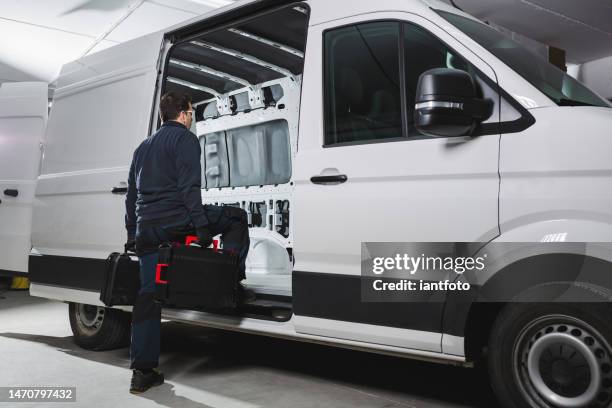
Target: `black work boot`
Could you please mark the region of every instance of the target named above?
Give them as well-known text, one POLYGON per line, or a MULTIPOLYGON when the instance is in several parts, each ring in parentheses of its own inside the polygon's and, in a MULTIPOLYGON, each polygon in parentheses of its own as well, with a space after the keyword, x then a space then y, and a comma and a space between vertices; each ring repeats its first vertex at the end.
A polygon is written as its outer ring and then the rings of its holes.
POLYGON ((150 372, 145 373, 139 370, 133 370, 133 375, 131 380, 130 393, 134 394, 138 394, 146 391, 151 387, 160 385, 164 383, 164 376, 162 372, 157 368, 153 368, 150 372))

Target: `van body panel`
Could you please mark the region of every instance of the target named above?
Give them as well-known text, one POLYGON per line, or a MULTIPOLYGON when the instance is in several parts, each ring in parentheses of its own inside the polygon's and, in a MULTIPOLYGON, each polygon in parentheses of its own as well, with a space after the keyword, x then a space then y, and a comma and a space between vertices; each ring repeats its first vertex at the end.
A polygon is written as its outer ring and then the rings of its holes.
POLYGON ((367 143, 358 145, 324 147, 324 125, 321 110, 324 102, 322 34, 326 30, 353 23, 390 19, 398 19, 416 24, 437 36, 467 59, 492 80, 496 78, 495 72, 452 37, 427 20, 409 13, 372 13, 311 27, 307 50, 309 62, 305 67, 300 128, 299 150, 294 164, 295 194, 295 222, 296 270, 355 275, 360 273, 360 241, 402 241, 485 242, 497 236, 498 152, 499 136, 491 135, 478 138, 428 138, 380 143, 367 143), (342 185, 326 186, 311 184, 311 177, 322 174, 325 170, 347 174, 348 181, 342 185))
MULTIPOLYGON (((564 280, 557 263, 565 264, 574 256, 580 264, 586 258, 590 264, 612 265, 609 246, 612 239, 612 168, 609 158, 612 142, 604 130, 612 126, 612 109, 597 107, 555 107, 529 110, 536 122, 524 132, 502 135, 500 153, 500 235, 479 251, 497 260, 485 272, 471 278, 484 290, 492 282, 511 276, 511 282, 550 283, 554 273, 553 281, 564 280), (522 260, 539 256, 547 267, 531 279, 517 278, 526 270, 516 267, 522 260), (506 253, 491 254, 491 250, 505 248, 500 243, 510 244, 506 253), (549 244, 534 246, 533 242, 549 244)), ((592 294, 605 294, 609 289, 608 275, 595 268, 570 279, 584 285, 593 285, 592 294)), ((509 284, 511 292, 497 294, 500 298, 518 294, 528 288, 509 284)), ((457 333, 465 335, 463 326, 457 333)), ((466 321, 470 309, 465 314, 466 321)))
POLYGON ((485 288, 494 279, 499 282, 502 274, 512 270, 512 277, 507 278, 513 282, 503 287, 498 287, 492 295, 500 295, 499 301, 505 301, 508 294, 516 295, 519 293, 512 293, 512 287, 517 287, 520 294, 522 284, 537 283, 550 283, 555 281, 576 282, 584 284, 593 284, 602 288, 602 292, 610 292, 610 277, 609 269, 612 264, 612 244, 608 242, 581 242, 545 241, 535 245, 531 242, 515 242, 496 240, 482 247, 478 252, 479 256, 487 255, 487 268, 480 273, 475 274, 471 272, 466 273, 466 278, 480 288, 485 288), (511 266, 535 257, 546 258, 541 264, 547 266, 541 268, 537 273, 529 272, 531 265, 524 264, 522 268, 510 269, 511 266), (567 275, 565 269, 569 265, 573 265, 573 259, 581 266, 576 270, 571 270, 572 275, 567 275), (521 277, 525 273, 532 273, 540 276, 521 277), (609 268, 602 272, 601 267, 609 268), (586 258, 593 260, 587 263, 586 258))
POLYGON ((31 246, 32 209, 37 177, 40 169, 41 145, 47 120, 48 104, 48 84, 41 82, 24 82, 20 83, 0 83, 0 246, 2 254, 0 258, 0 271, 21 272, 28 272, 28 256, 31 246))
POLYGON ((131 159, 135 148, 148 135, 158 70, 158 63, 162 41, 162 33, 155 33, 102 51, 65 66, 60 76, 54 98, 52 111, 46 134, 44 159, 38 184, 32 240, 38 254, 60 254, 64 256, 85 257, 103 259, 110 253, 119 249, 126 238, 124 223, 124 195, 111 193, 114 187, 125 188, 131 159))
MULTIPOLYGON (((363 338, 362 324, 377 324, 380 329, 388 326, 423 332, 425 336, 412 336, 403 346, 442 353, 442 327, 443 301, 390 302, 377 304, 364 303, 361 297, 361 242, 486 242, 499 235, 497 209, 499 186, 498 168, 499 134, 472 138, 421 138, 387 142, 324 146, 324 120, 321 108, 324 104, 323 36, 326 31, 352 24, 386 20, 407 22, 427 30, 475 66, 494 84, 496 73, 476 55, 430 20, 411 13, 389 12, 373 12, 340 19, 329 17, 328 22, 310 26, 306 53, 308 60, 304 70, 299 148, 294 165, 295 194, 294 217, 295 264, 293 283, 296 330, 301 333, 320 334, 322 329, 316 323, 318 317, 349 321, 345 329, 333 331, 333 336, 354 340, 363 338), (345 174, 349 181, 335 185, 319 185, 311 183, 311 176, 345 174), (320 287, 315 306, 307 294, 320 287)), ((372 8, 380 6, 369 3, 372 8)))
MULTIPOLYGON (((198 311, 174 309, 163 309, 162 318, 174 321, 226 330, 236 331, 287 339, 314 343, 390 355, 451 364, 462 365, 466 363, 465 357, 461 354, 455 354, 456 344, 462 344, 461 339, 455 338, 448 343, 451 347, 447 354, 443 354, 421 350, 408 349, 404 347, 392 346, 377 344, 367 340, 363 341, 344 340, 323 335, 310 335, 297 333, 291 319, 287 322, 276 322, 251 318, 239 318, 228 316, 224 316, 198 311)), ((32 295, 52 299, 63 300, 67 295, 76 302, 101 306, 98 292, 90 291, 76 290, 40 284, 32 284, 30 290, 32 295)), ((417 333, 406 330, 395 332, 398 343, 403 338, 408 338, 412 335, 427 337, 426 333, 417 333)), ((380 330, 378 326, 369 326, 369 332, 380 330)), ((126 306, 116 307, 130 312, 131 307, 126 306)), ((334 321, 327 321, 328 325, 333 325, 334 321)), ((344 322, 336 322, 340 324, 347 324, 344 322)))
POLYGON ((540 242, 552 234, 564 234, 558 239, 569 242, 609 242, 612 238, 612 162, 609 155, 612 150, 612 139, 605 129, 610 129, 612 122, 612 109, 591 107, 556 107, 531 110, 537 122, 528 129, 520 133, 503 135, 501 141, 500 169, 501 179, 500 204, 500 228, 507 241, 540 242))
POLYGON ((335 22, 349 18, 381 12, 388 13, 409 12, 418 15, 425 16, 432 12, 428 5, 422 1, 418 0, 383 0, 376 2, 365 0, 356 0, 348 2, 337 2, 331 3, 324 0, 308 0, 307 2, 311 8, 310 26, 314 27, 321 24, 335 22))
POLYGON ((88 84, 93 85, 106 78, 116 76, 123 72, 135 70, 139 67, 151 65, 152 60, 157 63, 163 32, 155 32, 102 50, 68 63, 63 66, 58 77, 54 99, 61 97, 63 93, 67 93, 74 89, 79 89, 88 84))

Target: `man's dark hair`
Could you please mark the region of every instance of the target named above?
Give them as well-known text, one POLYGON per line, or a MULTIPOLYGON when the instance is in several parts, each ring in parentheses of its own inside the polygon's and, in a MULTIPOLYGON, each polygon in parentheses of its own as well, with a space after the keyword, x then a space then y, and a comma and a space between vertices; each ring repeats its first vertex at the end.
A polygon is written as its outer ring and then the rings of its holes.
POLYGON ((185 111, 189 110, 189 104, 193 101, 189 94, 185 93, 181 95, 173 91, 170 91, 163 95, 161 99, 160 105, 160 109, 162 121, 174 120, 178 118, 181 111, 185 111))

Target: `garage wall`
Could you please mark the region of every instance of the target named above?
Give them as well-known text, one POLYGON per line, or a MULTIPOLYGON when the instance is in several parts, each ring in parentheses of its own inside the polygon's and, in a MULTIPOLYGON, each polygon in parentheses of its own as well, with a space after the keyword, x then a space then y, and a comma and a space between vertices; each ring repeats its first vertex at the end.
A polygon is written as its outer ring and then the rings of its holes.
POLYGON ((578 79, 592 89, 597 92, 602 96, 612 101, 612 56, 609 57, 600 59, 582 64, 578 73, 578 79))

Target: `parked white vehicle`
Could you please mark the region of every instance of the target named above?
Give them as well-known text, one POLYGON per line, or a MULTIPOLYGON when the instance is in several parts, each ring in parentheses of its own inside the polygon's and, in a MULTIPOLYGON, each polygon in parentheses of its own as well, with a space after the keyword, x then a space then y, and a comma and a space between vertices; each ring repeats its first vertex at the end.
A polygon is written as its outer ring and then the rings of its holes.
MULTIPOLYGON (((241 206, 249 216, 251 240, 246 284, 260 294, 259 315, 240 318, 197 311, 164 309, 163 318, 182 322, 466 366, 488 359, 491 382, 503 406, 559 407, 608 406, 612 398, 612 322, 605 289, 590 281, 593 304, 497 302, 480 303, 451 294, 442 302, 361 302, 361 242, 483 242, 481 251, 498 242, 612 242, 612 137, 612 110, 606 101, 484 24, 442 2, 426 0, 280 1, 240 1, 175 27, 106 49, 64 66, 57 82, 47 126, 46 84, 2 84, 0 92, 0 182, 4 195, 0 204, 0 270, 29 272, 32 295, 70 302, 70 318, 77 343, 100 349, 124 345, 130 326, 126 310, 104 308, 98 299, 106 257, 125 243, 124 195, 131 156, 138 144, 158 126, 157 100, 167 89, 192 93, 197 114, 193 130, 202 144, 203 202, 241 206), (560 345, 575 353, 556 353, 557 366, 550 368, 538 359, 560 345), (577 365, 588 367, 581 375, 575 374, 577 365)), ((526 244, 507 262, 477 281, 478 290, 487 290, 489 282, 514 282, 507 289, 519 297, 553 281, 560 258, 585 255, 580 251, 539 253, 526 244), (521 260, 538 255, 542 272, 524 278, 521 260)), ((595 247, 587 257, 610 266, 608 253, 595 247)))

